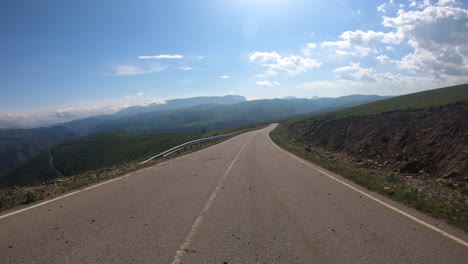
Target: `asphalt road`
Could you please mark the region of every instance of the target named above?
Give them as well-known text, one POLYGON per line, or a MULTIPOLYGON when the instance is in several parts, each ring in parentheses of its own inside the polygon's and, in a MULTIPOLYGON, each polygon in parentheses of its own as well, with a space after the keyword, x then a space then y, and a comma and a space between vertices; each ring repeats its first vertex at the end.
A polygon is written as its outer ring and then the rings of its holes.
POLYGON ((246 133, 209 148, 139 172, 129 176, 8 216, 0 216, 0 263, 7 263, 464 263, 468 263, 468 247, 462 243, 468 240, 466 234, 434 219, 374 194, 361 193, 343 184, 347 182, 338 177, 338 181, 302 162, 275 146, 268 137, 271 126, 265 129, 246 133), (437 229, 443 230, 454 236, 442 235, 437 229), (404 212, 416 217, 412 220, 404 212), (385 205, 399 208, 394 210, 385 205))

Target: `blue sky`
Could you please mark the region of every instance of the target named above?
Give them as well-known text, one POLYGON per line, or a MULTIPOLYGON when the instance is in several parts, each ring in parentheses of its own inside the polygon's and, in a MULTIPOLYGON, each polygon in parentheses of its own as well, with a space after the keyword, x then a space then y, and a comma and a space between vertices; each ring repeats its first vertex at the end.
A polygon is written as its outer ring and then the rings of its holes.
POLYGON ((176 98, 195 96, 237 94, 253 99, 291 96, 304 97, 334 97, 358 93, 388 95, 403 94, 448 85, 468 82, 468 11, 466 2, 449 0, 421 1, 310 0, 154 1, 10 1, 0 3, 0 92, 0 124, 27 125, 37 119, 45 123, 116 111, 130 105, 146 104, 176 98))

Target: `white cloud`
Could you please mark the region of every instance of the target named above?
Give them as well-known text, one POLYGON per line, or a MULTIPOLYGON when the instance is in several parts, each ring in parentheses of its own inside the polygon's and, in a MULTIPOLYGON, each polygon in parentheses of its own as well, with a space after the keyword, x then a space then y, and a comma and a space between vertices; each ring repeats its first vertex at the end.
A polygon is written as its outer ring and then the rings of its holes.
POLYGON ((347 31, 343 32, 340 36, 341 40, 335 41, 325 41, 320 43, 323 48, 330 48, 337 54, 349 55, 356 56, 366 56, 371 53, 375 54, 379 52, 379 48, 384 44, 398 44, 403 40, 403 36, 397 32, 377 32, 372 30, 366 31, 359 30, 355 31, 347 31), (338 51, 342 53, 336 52, 338 51))
POLYGON ((404 35, 408 45, 413 48, 413 52, 405 55, 402 59, 396 62, 400 69, 407 70, 413 73, 420 74, 429 74, 441 78, 445 78, 448 76, 462 76, 468 74, 468 35, 468 10, 460 7, 456 6, 454 1, 439 1, 437 5, 433 5, 428 1, 421 2, 416 1, 411 4, 420 10, 400 10, 396 17, 383 17, 383 25, 393 29, 400 34, 404 35))
POLYGON ((159 55, 153 55, 147 56, 149 55, 138 56, 139 59, 180 59, 184 58, 184 56, 179 54, 163 54, 159 55))
POLYGON ((262 78, 262 79, 266 78, 266 75, 264 74, 258 74, 254 76, 257 78, 262 78))
POLYGON ((320 43, 323 52, 344 57, 364 57, 371 56, 384 65, 390 65, 403 74, 435 77, 450 82, 457 78, 460 84, 467 79, 468 71, 468 26, 468 9, 463 8, 456 0, 440 0, 436 2, 427 0, 415 0, 410 2, 408 7, 402 4, 398 5, 398 11, 396 11, 397 5, 392 0, 376 7, 381 12, 386 14, 382 16, 382 25, 388 30, 382 31, 371 30, 365 31, 360 30, 343 32, 337 41, 325 41, 320 43), (387 55, 391 52, 392 59, 387 55))
POLYGON ((381 5, 377 6, 377 11, 384 13, 386 13, 386 3, 382 3, 381 5))
POLYGON ((151 73, 160 72, 166 70, 167 68, 168 67, 156 64, 147 65, 145 64, 128 64, 126 65, 118 65, 113 67, 113 75, 117 76, 121 76, 138 75, 151 73))
POLYGON ((225 80, 231 78, 227 75, 224 75, 220 76, 220 78, 225 80))
POLYGON ((128 95, 124 97, 107 100, 79 103, 61 106, 49 109, 36 109, 21 113, 0 113, 0 128, 9 128, 20 127, 25 128, 51 125, 92 116, 107 114, 111 114, 131 106, 142 105, 157 104, 164 103, 164 101, 151 96, 147 96, 142 92, 136 92, 138 93, 128 95))
MULTIPOLYGON (((376 73, 373 77, 377 82, 368 82, 350 79, 338 79, 330 81, 315 81, 303 83, 294 87, 300 90, 306 90, 313 94, 320 96, 339 96, 355 94, 366 94, 389 95, 398 95, 416 92, 445 86, 449 83, 437 79, 413 76, 409 76, 387 72, 383 73, 376 73)), ((456 82, 448 84, 456 84, 456 82)))
POLYGON ((312 50, 316 49, 319 46, 315 43, 311 42, 312 43, 308 43, 306 47, 301 50, 301 52, 304 56, 309 57, 313 56, 312 55, 312 50))
POLYGON ((182 71, 206 71, 209 69, 205 68, 194 68, 187 66, 184 66, 177 68, 182 71))
POLYGON ((352 80, 362 82, 377 82, 376 78, 378 74, 376 72, 373 68, 364 68, 360 67, 360 63, 351 63, 347 66, 345 66, 337 68, 333 71, 338 74, 335 77, 336 79, 341 80, 352 80))
POLYGON ((265 75, 274 76, 272 75, 276 75, 279 73, 275 71, 274 70, 270 68, 265 71, 265 75))
POLYGON ((375 83, 376 88, 387 85, 388 86, 398 87, 404 85, 408 86, 417 84, 418 87, 424 84, 429 85, 426 87, 434 87, 434 84, 437 84, 436 88, 441 86, 457 84, 458 82, 456 78, 452 78, 447 82, 434 77, 405 75, 400 73, 386 72, 378 72, 372 67, 361 67, 360 63, 350 63, 349 65, 337 68, 333 71, 335 74, 335 80, 339 82, 346 81, 351 81, 356 83, 360 83, 364 85, 367 83, 375 83))
POLYGON ((128 95, 124 98, 131 99, 138 98, 142 98, 144 97, 144 93, 142 92, 136 92, 138 93, 128 95))
POLYGON ((410 7, 412 7, 422 9, 426 7, 431 6, 430 0, 421 0, 423 1, 417 0, 409 0, 410 2, 409 8, 410 7))
POLYGON ((307 46, 307 48, 312 49, 314 49, 318 47, 316 43, 308 43, 307 46))
POLYGON ((338 49, 334 51, 334 54, 341 56, 349 56, 350 54, 349 52, 342 50, 341 50, 338 49))
POLYGON ((383 3, 378 6, 377 7, 377 11, 381 12, 382 13, 386 13, 388 8, 390 7, 394 7, 394 0, 391 0, 388 2, 383 3))
POLYGON ((249 57, 250 62, 259 64, 262 66, 267 68, 267 72, 265 74, 269 75, 273 75, 280 71, 286 72, 289 76, 298 75, 303 73, 311 69, 319 68, 322 63, 314 59, 308 58, 303 57, 298 55, 290 55, 284 57, 275 52, 261 52, 257 51, 251 53, 249 57))
MULTIPOLYGON (((459 78, 455 76, 448 76, 445 80, 432 76, 426 76, 408 75, 386 71, 387 72, 378 72, 372 67, 362 67, 360 63, 351 63, 345 66, 336 68, 333 72, 335 80, 315 81, 303 83, 296 86, 297 89, 308 90, 313 90, 315 94, 329 96, 340 96, 348 94, 354 94, 358 93, 367 94, 390 95, 396 95, 403 94, 457 84, 461 83, 459 78)), ((468 82, 468 77, 464 77, 464 82, 468 82)))
POLYGON ((437 5, 442 6, 452 5, 456 5, 458 3, 454 0, 439 0, 437 4, 437 5))
POLYGON ((270 87, 279 86, 280 84, 279 82, 275 81, 276 82, 271 82, 267 80, 263 80, 261 81, 257 81, 256 84, 258 86, 263 86, 270 87))
POLYGON ((373 57, 382 64, 392 63, 390 62, 392 62, 387 55, 380 55, 373 57))

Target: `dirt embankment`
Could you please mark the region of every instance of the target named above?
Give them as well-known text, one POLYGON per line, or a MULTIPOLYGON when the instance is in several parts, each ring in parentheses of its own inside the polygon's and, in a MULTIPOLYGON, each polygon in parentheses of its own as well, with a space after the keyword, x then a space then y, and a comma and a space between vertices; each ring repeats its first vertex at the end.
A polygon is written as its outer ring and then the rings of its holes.
POLYGON ((307 146, 324 148, 344 154, 363 167, 367 167, 412 174, 422 174, 436 178, 449 178, 453 180, 468 183, 468 102, 462 102, 450 105, 419 110, 394 111, 371 116, 347 117, 334 120, 311 120, 292 123, 288 128, 292 134, 296 135, 296 139, 307 146))

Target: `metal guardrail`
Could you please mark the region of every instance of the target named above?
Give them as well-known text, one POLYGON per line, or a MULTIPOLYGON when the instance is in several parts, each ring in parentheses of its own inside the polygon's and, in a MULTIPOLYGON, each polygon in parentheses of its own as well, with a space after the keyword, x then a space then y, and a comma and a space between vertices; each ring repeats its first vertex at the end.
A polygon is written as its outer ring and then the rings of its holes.
POLYGON ((176 152, 189 146, 195 145, 196 144, 208 142, 214 140, 223 139, 236 136, 240 134, 245 133, 251 131, 261 129, 259 128, 252 128, 254 129, 249 129, 243 130, 221 135, 203 138, 187 142, 160 153, 140 163, 140 165, 148 162, 154 159, 160 158, 162 157, 166 157, 176 152))

